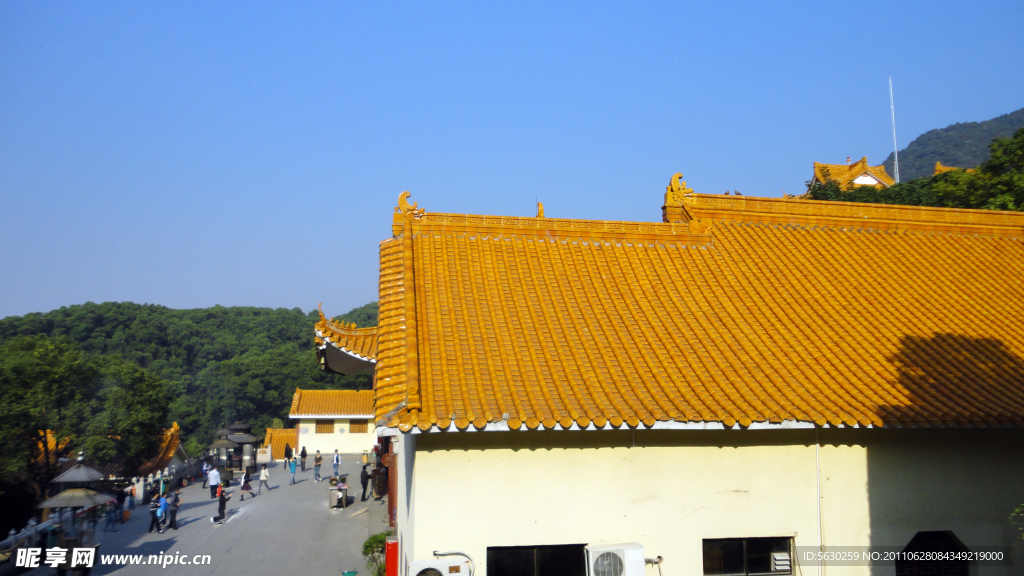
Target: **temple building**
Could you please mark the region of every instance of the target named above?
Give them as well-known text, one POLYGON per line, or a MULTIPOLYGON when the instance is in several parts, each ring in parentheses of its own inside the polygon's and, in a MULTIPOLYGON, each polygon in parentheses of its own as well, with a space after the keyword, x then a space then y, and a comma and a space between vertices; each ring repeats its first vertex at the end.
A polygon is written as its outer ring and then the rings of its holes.
MULTIPOLYGON (((441 551, 459 551, 473 558, 478 576, 543 575, 542 566, 558 566, 560 576, 674 574, 896 575, 894 563, 837 565, 810 559, 800 551, 856 546, 889 549, 975 550, 1014 543, 1007 517, 1021 502, 1024 440, 1024 213, 696 194, 675 174, 665 192, 661 223, 430 213, 400 195, 390 236, 380 244, 379 327, 359 330, 322 320, 316 332, 325 370, 374 369, 373 428, 387 457, 391 519, 398 543, 390 574, 414 576, 441 551), (644 567, 643 559, 660 557, 661 565, 644 567)), ((880 167, 867 167, 866 158, 838 176, 857 184, 862 174, 887 187, 893 182, 880 167)), ((1022 574, 1021 567, 970 565, 971 576, 1022 574)), ((899 574, 936 573, 930 565, 902 566, 899 574)), ((298 393, 292 412, 306 416, 298 393)))
MULTIPOLYGON (((961 168, 942 165, 941 161, 937 161, 935 165, 934 171, 933 175, 937 175, 948 172, 958 170, 962 170, 961 168)), ((974 172, 974 168, 969 168, 967 169, 963 169, 967 172, 974 172)))
MULTIPOLYGON (((373 448, 376 438, 371 422, 374 416, 372 391, 334 390, 307 390, 297 389, 294 395, 289 417, 295 424, 296 430, 292 447, 296 455, 304 446, 310 458, 318 450, 325 455, 338 450, 340 454, 359 454, 373 448)), ((278 454, 278 447, 274 446, 274 454, 278 454)))
POLYGON ((829 180, 833 180, 839 183, 842 188, 854 186, 872 186, 878 188, 884 188, 891 187, 896 181, 888 174, 883 166, 869 166, 866 156, 856 162, 844 164, 824 164, 815 162, 812 183, 824 183, 829 180))

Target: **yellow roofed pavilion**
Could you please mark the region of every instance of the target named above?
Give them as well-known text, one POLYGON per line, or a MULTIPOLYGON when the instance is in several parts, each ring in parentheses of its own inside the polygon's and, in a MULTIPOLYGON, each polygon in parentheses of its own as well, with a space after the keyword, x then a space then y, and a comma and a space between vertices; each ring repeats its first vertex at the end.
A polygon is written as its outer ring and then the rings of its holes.
POLYGON ((891 187, 896 182, 888 174, 883 166, 869 166, 866 156, 851 164, 824 164, 815 162, 812 182, 824 183, 829 180, 835 180, 844 189, 851 186, 872 186, 878 188, 884 188, 891 187))

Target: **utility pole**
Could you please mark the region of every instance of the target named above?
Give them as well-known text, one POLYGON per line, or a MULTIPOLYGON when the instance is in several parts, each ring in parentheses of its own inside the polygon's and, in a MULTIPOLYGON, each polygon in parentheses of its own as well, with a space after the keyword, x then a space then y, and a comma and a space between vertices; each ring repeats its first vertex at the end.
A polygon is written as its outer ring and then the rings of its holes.
POLYGON ((893 94, 892 81, 892 77, 889 75, 889 90, 893 138, 894 154, 894 162, 895 180, 898 185, 900 181, 898 163, 898 152, 895 119, 893 94))

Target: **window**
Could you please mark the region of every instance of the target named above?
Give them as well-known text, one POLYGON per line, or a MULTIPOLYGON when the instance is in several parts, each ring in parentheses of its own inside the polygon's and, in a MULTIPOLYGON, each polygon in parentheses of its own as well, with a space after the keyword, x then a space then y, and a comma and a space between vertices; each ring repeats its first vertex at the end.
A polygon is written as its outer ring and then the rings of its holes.
POLYGON ((766 574, 792 574, 790 557, 792 537, 770 538, 703 539, 703 563, 705 575, 741 575, 766 574))
POLYGON ((334 427, 335 421, 330 419, 325 420, 317 420, 316 423, 315 432, 318 434, 329 434, 334 433, 334 427))
POLYGON ((487 547, 487 576, 586 576, 586 568, 584 544, 568 545, 511 547, 487 547))
POLYGON ((363 419, 361 420, 350 420, 350 433, 368 433, 368 420, 363 419))

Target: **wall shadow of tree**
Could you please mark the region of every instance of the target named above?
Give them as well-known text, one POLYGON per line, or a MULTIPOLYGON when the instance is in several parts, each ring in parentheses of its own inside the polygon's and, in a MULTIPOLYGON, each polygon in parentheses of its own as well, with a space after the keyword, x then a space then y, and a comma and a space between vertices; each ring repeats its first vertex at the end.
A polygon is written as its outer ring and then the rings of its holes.
POLYGON ((903 425, 944 426, 1024 426, 1024 360, 1013 353, 1002 341, 992 338, 975 338, 961 335, 937 333, 931 337, 904 336, 899 351, 889 359, 898 367, 899 383, 907 392, 910 402, 903 406, 886 406, 887 418, 897 418, 903 425))
MULTIPOLYGON (((968 546, 1003 545, 1013 542, 1007 516, 1024 497, 1019 478, 1024 476, 1024 386, 1024 360, 999 339, 937 333, 930 337, 904 336, 899 349, 889 360, 898 368, 898 385, 905 397, 900 402, 879 407, 879 414, 888 427, 874 430, 867 444, 868 489, 870 524, 871 546, 906 546, 917 532, 951 530, 968 546)), ((895 575, 892 564, 872 566, 872 576, 895 575)), ((1007 573, 1022 573, 1016 568, 1007 573)))

